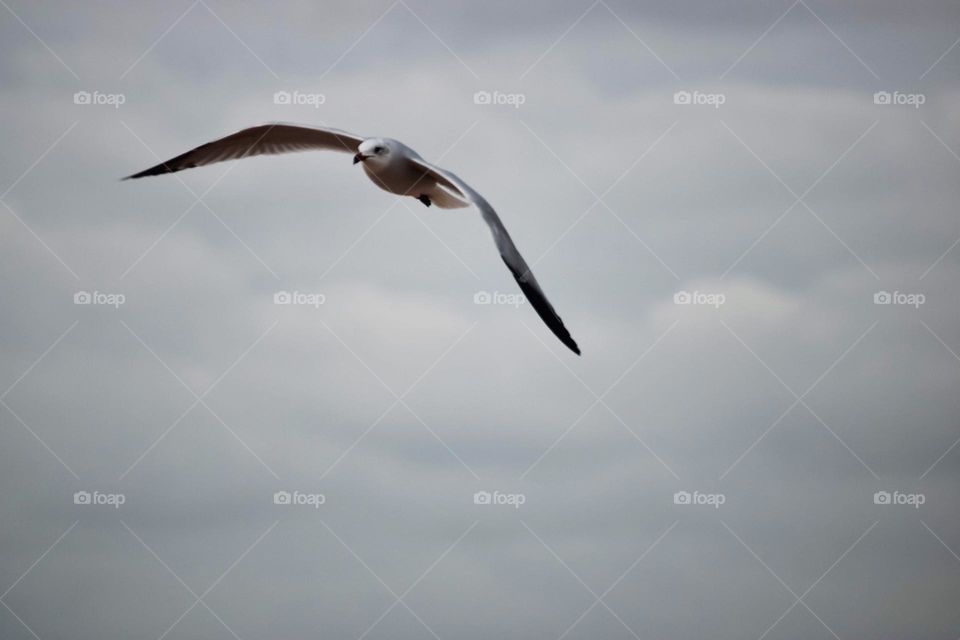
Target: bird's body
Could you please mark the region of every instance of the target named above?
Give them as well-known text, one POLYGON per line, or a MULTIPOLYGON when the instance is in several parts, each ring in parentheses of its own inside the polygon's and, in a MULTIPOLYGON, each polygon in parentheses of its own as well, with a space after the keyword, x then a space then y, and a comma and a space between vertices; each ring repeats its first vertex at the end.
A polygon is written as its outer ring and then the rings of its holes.
POLYGON ((277 123, 252 127, 203 145, 160 164, 128 177, 133 178, 164 174, 222 161, 260 155, 319 149, 353 153, 353 164, 361 163, 366 174, 375 185, 389 193, 416 198, 427 206, 435 205, 445 209, 459 208, 476 205, 488 225, 503 260, 533 307, 552 331, 566 346, 579 355, 579 348, 552 307, 492 206, 478 193, 454 174, 427 163, 416 152, 399 141, 388 138, 364 138, 335 129, 281 124, 277 123))
MULTIPOLYGON (((375 138, 366 140, 358 147, 358 152, 354 158, 356 162, 362 162, 364 172, 379 188, 394 194, 411 196, 420 200, 427 206, 434 204, 442 208, 455 208, 468 207, 469 203, 459 198, 450 191, 446 190, 439 180, 425 172, 423 166, 425 162, 413 149, 396 140, 388 138, 375 138)), ((447 189, 455 189, 451 184, 447 189)))

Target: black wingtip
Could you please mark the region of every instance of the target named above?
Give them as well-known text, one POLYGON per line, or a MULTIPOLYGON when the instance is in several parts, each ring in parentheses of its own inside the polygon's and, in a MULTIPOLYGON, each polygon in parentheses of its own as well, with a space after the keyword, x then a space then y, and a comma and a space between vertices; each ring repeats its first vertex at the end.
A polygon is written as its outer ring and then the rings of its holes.
MULTIPOLYGON (((574 339, 569 334, 569 332, 566 332, 565 335, 561 335, 554 331, 555 335, 560 339, 562 343, 578 356, 581 356, 581 351, 578 345, 574 339)), ((562 321, 561 324, 562 327, 562 321)), ((565 332, 565 326, 564 329, 565 332)))
POLYGON ((181 170, 172 168, 165 163, 164 163, 130 175, 126 176, 120 180, 125 180, 138 179, 144 177, 161 175, 175 172, 181 170))
POLYGON ((123 177, 120 181, 125 181, 134 179, 138 179, 147 176, 152 175, 156 175, 156 173, 150 173, 155 168, 151 168, 140 172, 123 177))
POLYGON ((551 331, 563 344, 577 355, 581 355, 580 348, 567 330, 562 321, 548 301, 531 274, 520 274, 504 259, 505 264, 514 276, 526 298, 539 316, 551 331))
POLYGON ((549 321, 543 314, 539 314, 539 308, 538 313, 558 339, 569 349, 578 356, 582 355, 579 346, 566 329, 559 317, 554 315, 556 322, 549 321))
POLYGON ((191 154, 208 146, 208 143, 171 159, 126 177, 122 180, 135 179, 151 176, 161 175, 178 172, 187 169, 194 168, 198 166, 196 161, 187 161, 186 158, 191 154))

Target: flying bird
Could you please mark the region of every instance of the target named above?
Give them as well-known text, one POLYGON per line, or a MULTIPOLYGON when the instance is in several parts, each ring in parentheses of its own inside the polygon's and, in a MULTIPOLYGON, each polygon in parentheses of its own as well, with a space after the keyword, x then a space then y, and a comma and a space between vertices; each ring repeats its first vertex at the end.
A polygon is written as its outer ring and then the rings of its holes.
POLYGON ((248 128, 202 145, 155 166, 123 179, 133 179, 170 173, 233 159, 311 150, 329 150, 353 154, 353 164, 361 164, 365 173, 375 185, 390 193, 414 197, 425 205, 448 209, 476 206, 490 229, 502 259, 540 317, 563 344, 579 355, 580 349, 553 308, 493 207, 476 191, 453 173, 426 162, 414 150, 393 138, 366 138, 336 129, 273 123, 248 128))

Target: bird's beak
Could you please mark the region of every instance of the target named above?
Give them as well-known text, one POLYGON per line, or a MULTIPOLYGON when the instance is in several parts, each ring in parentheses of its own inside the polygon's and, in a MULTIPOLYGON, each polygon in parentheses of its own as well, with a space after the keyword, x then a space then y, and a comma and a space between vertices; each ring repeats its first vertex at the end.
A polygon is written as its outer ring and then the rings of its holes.
POLYGON ((353 158, 353 164, 356 164, 365 160, 368 156, 363 155, 363 154, 358 152, 353 158))

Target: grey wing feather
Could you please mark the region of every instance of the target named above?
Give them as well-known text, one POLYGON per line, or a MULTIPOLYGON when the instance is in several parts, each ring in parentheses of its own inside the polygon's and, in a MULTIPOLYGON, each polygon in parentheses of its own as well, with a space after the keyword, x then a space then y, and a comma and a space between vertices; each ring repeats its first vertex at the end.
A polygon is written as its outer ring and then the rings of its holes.
POLYGON ((124 178, 129 179, 170 173, 224 161, 259 155, 277 154, 310 150, 329 150, 353 153, 364 138, 336 129, 271 123, 248 128, 222 138, 207 143, 157 165, 124 178))
POLYGON ((560 340, 575 353, 580 355, 580 349, 549 301, 509 234, 493 207, 477 192, 461 179, 451 172, 436 167, 420 159, 412 159, 429 175, 446 188, 451 189, 473 203, 480 211, 491 232, 502 259, 513 275, 525 295, 540 317, 560 340))

